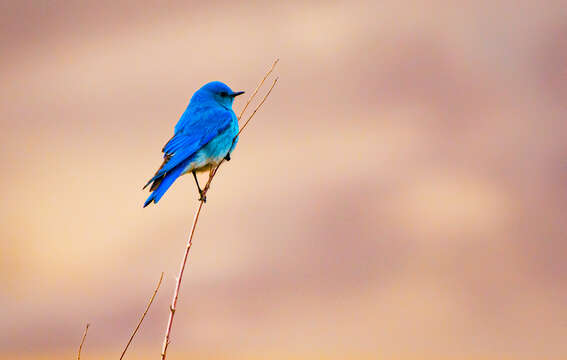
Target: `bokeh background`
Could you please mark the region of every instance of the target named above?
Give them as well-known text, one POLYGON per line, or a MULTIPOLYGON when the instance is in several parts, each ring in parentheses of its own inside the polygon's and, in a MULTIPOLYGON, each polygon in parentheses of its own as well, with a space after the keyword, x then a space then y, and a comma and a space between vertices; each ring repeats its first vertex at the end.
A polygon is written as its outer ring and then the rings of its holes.
MULTIPOLYGON (((175 359, 567 359, 567 107, 567 4, 563 1, 391 1, 307 2, 167 1, 0 1, 0 166, 0 359, 73 359, 86 322, 92 323, 83 351, 84 359, 117 359, 163 270, 165 281, 128 357, 132 359, 157 359, 168 314, 168 305, 198 197, 191 176, 178 180, 157 207, 141 208, 147 194, 139 189, 161 163, 161 150, 192 93, 206 81, 223 80, 236 90, 251 91, 277 56, 280 82, 242 137, 233 157, 214 182, 197 231, 183 285, 168 357, 175 359)), ((245 99, 234 102, 238 113, 245 99)))

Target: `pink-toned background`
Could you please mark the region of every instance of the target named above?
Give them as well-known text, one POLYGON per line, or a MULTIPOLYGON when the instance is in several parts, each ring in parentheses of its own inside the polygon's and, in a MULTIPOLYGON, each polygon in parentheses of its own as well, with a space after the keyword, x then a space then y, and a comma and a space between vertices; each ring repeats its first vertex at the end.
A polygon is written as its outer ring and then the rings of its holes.
POLYGON ((0 359, 73 359, 86 321, 92 324, 83 352, 84 359, 117 359, 163 270, 165 281, 128 358, 134 359, 158 358, 175 277, 197 200, 191 176, 180 179, 157 206, 141 209, 147 194, 139 189, 160 163, 161 149, 194 90, 210 80, 223 80, 236 90, 251 91, 276 56, 280 83, 241 139, 232 159, 214 182, 196 236, 182 290, 169 353, 171 359, 567 359, 567 4, 563 1, 411 1, 242 3, 234 1, 169 2, 111 1, 0 1, 0 166, 0 359))

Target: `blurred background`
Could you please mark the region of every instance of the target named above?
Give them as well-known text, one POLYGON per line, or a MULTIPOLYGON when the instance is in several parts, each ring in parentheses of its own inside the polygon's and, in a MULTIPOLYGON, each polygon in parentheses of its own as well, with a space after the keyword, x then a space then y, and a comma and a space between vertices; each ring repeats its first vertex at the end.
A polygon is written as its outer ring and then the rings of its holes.
MULTIPOLYGON (((73 1, 0 1, 0 163, 3 175, 0 180, 0 359, 59 359, 75 357, 85 323, 92 323, 83 351, 84 359, 117 359, 163 271, 165 280, 128 357, 135 360, 159 357, 170 299, 198 196, 191 176, 180 178, 157 206, 141 209, 148 194, 140 189, 161 163, 161 150, 193 92, 208 81, 220 80, 250 93, 277 56, 280 82, 243 135, 234 154, 214 182, 194 240, 178 306, 168 359, 565 359, 567 355, 567 107, 567 4, 563 1, 435 1, 263 2, 209 1, 205 2, 73 1)), ((238 114, 245 100, 239 97, 234 107, 238 114)))

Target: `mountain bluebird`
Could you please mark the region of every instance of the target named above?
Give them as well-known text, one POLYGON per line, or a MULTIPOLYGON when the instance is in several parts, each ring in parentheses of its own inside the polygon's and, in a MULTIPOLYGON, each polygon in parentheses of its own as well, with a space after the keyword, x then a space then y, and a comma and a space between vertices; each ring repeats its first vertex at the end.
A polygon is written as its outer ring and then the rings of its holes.
POLYGON ((144 204, 144 208, 152 202, 157 203, 168 189, 179 176, 191 172, 195 180, 200 196, 200 200, 205 200, 203 192, 198 183, 196 172, 209 170, 212 166, 216 166, 224 158, 230 161, 230 154, 233 150, 238 140, 236 137, 239 130, 237 117, 232 109, 233 99, 244 92, 235 92, 222 82, 215 81, 207 84, 194 93, 185 111, 174 128, 174 135, 163 148, 164 161, 153 177, 148 181, 144 188, 151 184, 150 191, 152 192, 144 204))

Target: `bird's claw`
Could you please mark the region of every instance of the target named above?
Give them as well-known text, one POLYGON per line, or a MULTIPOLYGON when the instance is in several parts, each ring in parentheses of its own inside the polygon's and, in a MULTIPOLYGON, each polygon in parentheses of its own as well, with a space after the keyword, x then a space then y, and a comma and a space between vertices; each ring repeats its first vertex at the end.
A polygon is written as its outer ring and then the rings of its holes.
POLYGON ((230 161, 231 159, 230 153, 229 153, 225 156, 225 160, 227 161, 230 161))
POLYGON ((199 191, 200 197, 199 196, 199 201, 203 201, 205 204, 207 199, 206 196, 203 191, 199 191))

